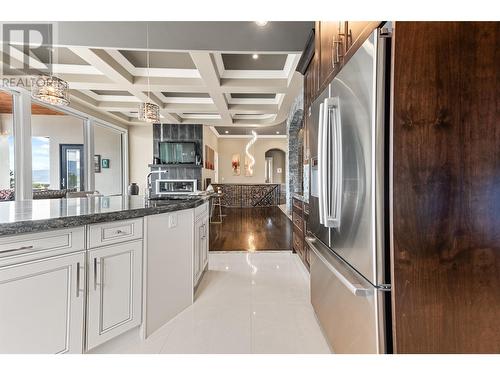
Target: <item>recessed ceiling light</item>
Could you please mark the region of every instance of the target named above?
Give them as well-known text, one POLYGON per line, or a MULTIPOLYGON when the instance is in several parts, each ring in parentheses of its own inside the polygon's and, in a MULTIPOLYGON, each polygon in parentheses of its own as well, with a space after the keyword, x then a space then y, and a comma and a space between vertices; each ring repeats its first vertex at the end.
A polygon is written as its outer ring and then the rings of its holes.
POLYGON ((257 25, 262 27, 267 25, 268 21, 255 21, 255 22, 257 25))
POLYGON ((259 55, 258 54, 254 54, 253 53, 252 58, 255 60, 259 58, 259 55))
POLYGON ((225 133, 228 134, 230 132, 226 130, 225 133))

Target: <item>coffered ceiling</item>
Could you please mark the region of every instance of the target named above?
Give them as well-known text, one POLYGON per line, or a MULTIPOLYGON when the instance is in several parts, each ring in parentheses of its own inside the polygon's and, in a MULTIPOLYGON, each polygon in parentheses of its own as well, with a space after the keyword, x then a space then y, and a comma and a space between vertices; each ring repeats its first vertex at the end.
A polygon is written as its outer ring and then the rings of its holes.
MULTIPOLYGON (((260 50, 258 42, 249 49, 246 40, 246 50, 217 51, 211 50, 169 50, 136 48, 71 45, 59 45, 54 49, 53 74, 69 83, 72 102, 106 114, 118 122, 128 125, 146 125, 137 119, 137 108, 141 101, 152 101, 160 106, 161 121, 168 123, 199 123, 216 126, 235 127, 257 127, 278 125, 285 121, 292 102, 301 90, 302 76, 295 71, 301 52, 301 48, 291 51, 269 50, 272 46, 266 45, 264 50, 260 50)), ((39 66, 48 63, 48 54, 32 53, 30 59, 39 66)), ((11 57, 19 60, 23 57, 21 50, 10 48, 11 57)), ((240 22, 247 27, 254 23, 240 22)), ((264 35, 267 30, 255 30, 264 35)), ((203 37, 203 32, 191 37, 203 37)))

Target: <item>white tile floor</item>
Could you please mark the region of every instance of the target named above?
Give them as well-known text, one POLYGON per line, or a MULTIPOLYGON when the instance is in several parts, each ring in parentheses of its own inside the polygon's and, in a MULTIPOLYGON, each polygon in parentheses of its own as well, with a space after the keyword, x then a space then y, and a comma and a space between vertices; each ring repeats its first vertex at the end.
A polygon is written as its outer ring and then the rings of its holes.
POLYGON ((138 340, 138 330, 134 330, 95 349, 94 353, 294 353, 330 353, 329 349, 317 323, 310 303, 308 274, 297 255, 287 252, 264 252, 254 253, 235 252, 231 253, 209 253, 209 269, 201 283, 194 304, 180 314, 145 341, 138 340))

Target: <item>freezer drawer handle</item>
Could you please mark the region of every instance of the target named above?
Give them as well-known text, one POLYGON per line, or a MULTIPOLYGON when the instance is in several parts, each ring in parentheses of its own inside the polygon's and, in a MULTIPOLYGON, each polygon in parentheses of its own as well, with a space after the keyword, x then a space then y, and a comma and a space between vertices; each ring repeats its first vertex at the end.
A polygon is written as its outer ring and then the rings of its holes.
POLYGON ((312 237, 306 237, 305 239, 309 246, 314 253, 321 261, 341 282, 353 295, 358 296, 366 296, 372 294, 371 290, 365 287, 357 280, 353 278, 350 280, 343 274, 338 270, 329 262, 325 258, 321 253, 316 246, 316 240, 312 237))

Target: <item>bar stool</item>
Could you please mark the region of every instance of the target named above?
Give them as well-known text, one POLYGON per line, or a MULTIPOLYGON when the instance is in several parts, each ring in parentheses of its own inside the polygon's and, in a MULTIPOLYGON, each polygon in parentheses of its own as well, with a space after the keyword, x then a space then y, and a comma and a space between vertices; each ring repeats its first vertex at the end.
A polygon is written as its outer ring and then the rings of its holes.
POLYGON ((223 220, 221 199, 223 197, 224 193, 215 193, 212 197, 212 203, 210 217, 210 223, 219 224, 221 224, 223 220), (218 209, 218 220, 214 220, 213 217, 214 212, 216 208, 217 205, 218 209))

